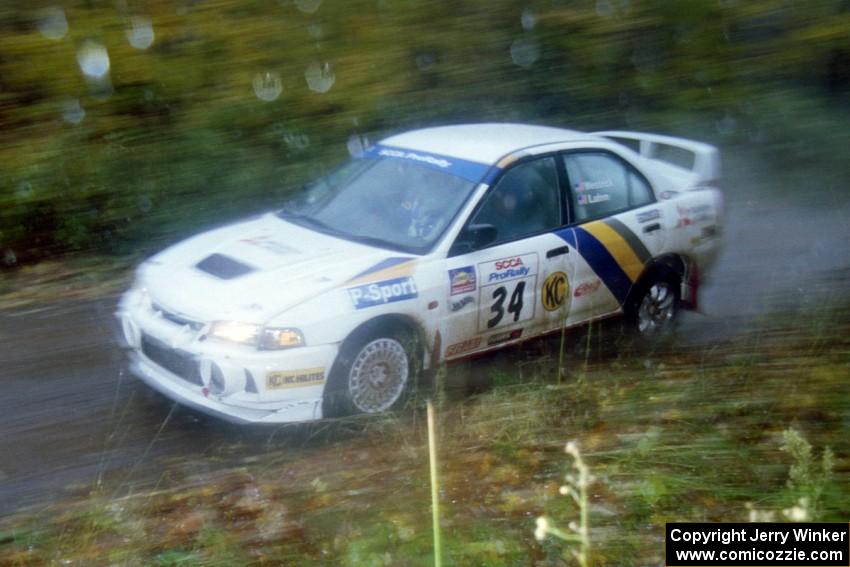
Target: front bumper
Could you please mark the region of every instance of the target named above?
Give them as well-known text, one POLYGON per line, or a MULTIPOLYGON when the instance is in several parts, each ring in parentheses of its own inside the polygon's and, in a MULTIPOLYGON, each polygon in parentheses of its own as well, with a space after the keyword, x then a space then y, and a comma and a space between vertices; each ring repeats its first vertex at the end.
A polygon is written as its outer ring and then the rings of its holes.
POLYGON ((155 390, 178 403, 210 415, 235 423, 245 424, 254 423, 294 423, 322 419, 322 397, 296 400, 288 402, 273 402, 252 407, 245 405, 237 405, 229 404, 208 395, 204 395, 201 386, 197 391, 180 383, 181 379, 166 371, 146 358, 137 351, 130 351, 130 371, 155 390))
POLYGON ((130 371, 151 387, 179 403, 219 418, 238 423, 281 423, 311 421, 322 418, 322 396, 331 366, 337 354, 337 345, 308 346, 279 351, 263 351, 205 339, 205 328, 167 316, 135 289, 128 293, 122 301, 117 314, 121 324, 123 341, 130 352, 130 371))

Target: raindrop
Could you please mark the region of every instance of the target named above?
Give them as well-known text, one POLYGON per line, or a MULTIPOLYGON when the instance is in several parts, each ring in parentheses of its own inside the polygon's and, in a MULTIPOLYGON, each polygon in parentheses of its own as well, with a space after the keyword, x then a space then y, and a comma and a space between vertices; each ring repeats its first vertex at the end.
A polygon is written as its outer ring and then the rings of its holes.
POLYGON ((17 194, 19 198, 26 199, 30 197, 33 193, 33 189, 31 183, 27 181, 22 181, 24 182, 19 183, 17 190, 17 194))
POLYGON ((309 146, 309 137, 305 134, 299 134, 290 132, 284 135, 284 140, 287 145, 290 149, 303 150, 309 146))
POLYGON ((282 91, 282 82, 279 74, 275 72, 266 72, 264 73, 257 73, 254 78, 253 83, 254 92, 259 99, 269 102, 276 100, 280 95, 282 91))
POLYGON ((144 50, 151 46, 154 42, 155 36, 151 20, 145 17, 137 16, 130 19, 130 25, 125 32, 131 46, 137 49, 144 50))
POLYGON ((367 137, 357 134, 352 134, 347 141, 347 148, 350 155, 356 158, 362 157, 366 148, 370 145, 367 137))
POLYGON ((144 99, 147 101, 152 101, 154 98, 154 94, 152 90, 150 89, 145 89, 144 92, 144 99))
POLYGON ((311 24, 307 26, 308 33, 314 40, 319 40, 323 39, 325 35, 323 27, 319 24, 311 24))
POLYGON ((92 78, 102 78, 108 74, 110 66, 110 61, 107 51, 103 45, 88 39, 77 52, 78 64, 85 75, 92 78))
POLYGON ((525 31, 529 31, 533 30, 536 25, 537 18, 530 8, 526 8, 521 15, 521 23, 522 27, 525 31))
POLYGON ((435 62, 435 59, 433 55, 429 53, 423 53, 415 56, 415 63, 417 67, 420 71, 425 71, 433 67, 435 62))
POLYGON ((9 266, 13 265, 17 262, 17 258, 15 254, 11 249, 7 249, 3 256, 3 260, 6 265, 9 266))
POLYGON ((613 6, 610 1, 606 0, 598 0, 596 4, 596 12, 598 16, 608 18, 615 16, 615 10, 613 6))
POLYGON ((532 40, 519 39, 514 41, 510 48, 511 58, 515 64, 524 68, 529 68, 537 61, 540 55, 538 43, 532 40))
POLYGON ((48 39, 59 40, 63 38, 68 33, 68 25, 65 14, 62 8, 58 6, 54 6, 44 10, 38 23, 38 27, 41 34, 48 39))
POLYGON ((310 90, 319 93, 325 93, 332 87, 335 81, 335 75, 330 64, 326 62, 326 64, 314 63, 308 66, 305 72, 305 78, 310 90))
POLYGON ((737 121, 731 114, 727 113, 722 119, 716 121, 716 129, 720 134, 727 135, 733 134, 737 129, 737 121))
POLYGON ((145 195, 141 195, 138 200, 138 209, 144 213, 148 213, 152 208, 152 202, 150 198, 145 195))
POLYGON ((309 14, 315 13, 319 8, 323 0, 294 0, 295 5, 301 12, 309 14))
POLYGON ((84 109, 81 106, 79 99, 73 98, 69 98, 64 101, 62 105, 62 117, 67 122, 74 125, 80 124, 85 117, 86 113, 84 109))

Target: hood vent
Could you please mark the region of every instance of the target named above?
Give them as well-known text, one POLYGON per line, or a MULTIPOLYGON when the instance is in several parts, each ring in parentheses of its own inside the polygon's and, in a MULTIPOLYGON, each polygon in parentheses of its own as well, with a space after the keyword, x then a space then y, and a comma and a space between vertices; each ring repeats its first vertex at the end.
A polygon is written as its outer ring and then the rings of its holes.
POLYGON ((200 270, 222 279, 228 280, 236 278, 255 271, 254 267, 242 263, 227 256, 216 253, 207 257, 194 266, 200 270))

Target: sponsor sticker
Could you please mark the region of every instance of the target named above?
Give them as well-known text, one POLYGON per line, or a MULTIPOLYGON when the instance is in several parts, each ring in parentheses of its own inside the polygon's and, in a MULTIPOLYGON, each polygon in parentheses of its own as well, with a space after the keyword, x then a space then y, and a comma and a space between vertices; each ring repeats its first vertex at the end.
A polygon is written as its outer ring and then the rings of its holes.
POLYGON ((464 267, 449 270, 450 288, 450 296, 473 291, 476 289, 476 274, 474 266, 466 266, 464 267))
POLYGON ((467 305, 474 303, 474 298, 471 296, 467 296, 457 301, 452 301, 450 307, 451 311, 454 312, 458 311, 462 309, 467 305))
POLYGON ((644 211, 637 214, 636 218, 639 223, 643 223, 659 219, 661 215, 660 214, 660 210, 656 209, 651 209, 653 210, 644 211))
POLYGON ((574 292, 574 296, 577 297, 585 296, 593 293, 599 290, 601 286, 601 280, 597 278, 593 281, 589 282, 585 282, 576 287, 574 292))
POLYGON ((537 270, 537 254, 524 254, 479 264, 479 268, 482 275, 482 285, 496 283, 524 277, 536 274, 537 270))
POLYGON ((311 386, 324 383, 325 378, 325 369, 321 367, 287 371, 274 371, 266 374, 266 389, 270 390, 311 386))
POLYGON ((514 340, 521 338, 524 329, 515 329, 510 331, 495 334, 488 337, 487 346, 491 346, 514 340))
POLYGON ((562 272, 554 272, 544 280, 541 291, 541 301, 544 308, 548 311, 554 311, 560 308, 564 303, 565 298, 569 295, 569 286, 566 274, 562 272))
POLYGON ((452 162, 448 161, 448 160, 425 154, 421 154, 410 151, 405 151, 388 148, 383 148, 377 154, 384 157, 390 157, 410 160, 428 163, 443 168, 448 168, 452 166, 452 162))
POLYGON ((475 349, 479 347, 481 343, 481 337, 474 337, 464 341, 450 345, 446 349, 445 357, 451 357, 456 356, 475 349))
POLYGON ((501 326, 506 326, 533 318, 536 300, 537 286, 538 257, 536 253, 518 255, 478 264, 479 286, 479 330, 485 331, 501 326))
POLYGON ((349 294, 356 309, 361 309, 415 298, 419 296, 413 277, 401 277, 348 288, 349 294))

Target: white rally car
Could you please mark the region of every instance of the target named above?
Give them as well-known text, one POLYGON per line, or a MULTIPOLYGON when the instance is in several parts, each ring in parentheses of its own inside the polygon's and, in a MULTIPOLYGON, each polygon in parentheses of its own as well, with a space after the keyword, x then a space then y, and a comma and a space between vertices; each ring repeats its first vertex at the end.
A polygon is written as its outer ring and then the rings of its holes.
POLYGON ((195 236, 152 257, 140 266, 133 287, 121 298, 118 314, 131 356, 132 371, 154 388, 178 402, 235 422, 296 422, 344 412, 380 412, 397 405, 421 372, 438 364, 619 313, 636 332, 651 335, 668 327, 679 307, 695 307, 698 283, 718 251, 720 226, 719 155, 713 146, 678 138, 630 132, 593 133, 519 124, 479 124, 429 128, 391 136, 310 186, 283 209, 195 236), (665 152, 686 157, 686 165, 667 162, 665 152))

